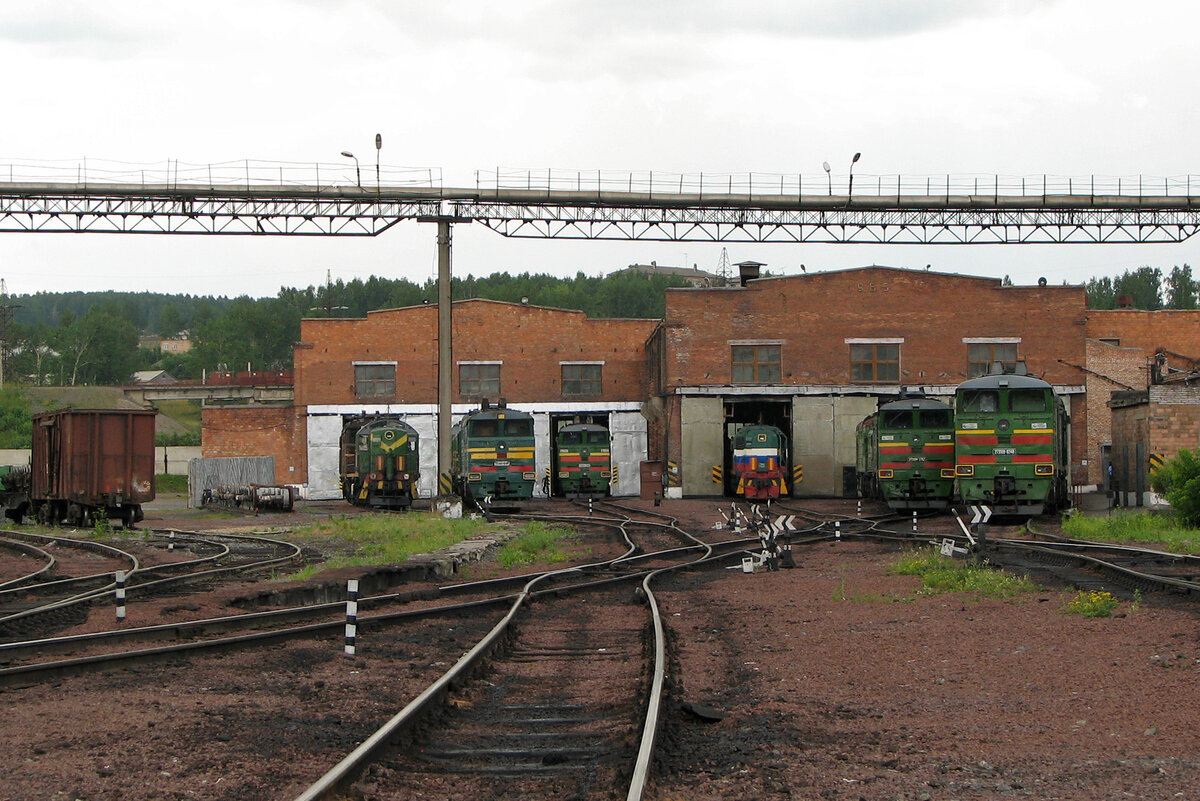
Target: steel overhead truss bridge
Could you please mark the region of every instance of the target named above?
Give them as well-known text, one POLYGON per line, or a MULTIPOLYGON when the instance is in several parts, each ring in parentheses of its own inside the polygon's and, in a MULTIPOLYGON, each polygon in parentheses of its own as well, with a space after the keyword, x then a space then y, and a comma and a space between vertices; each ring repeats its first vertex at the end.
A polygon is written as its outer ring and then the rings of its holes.
POLYGON ((78 187, 53 186, 17 187, 0 183, 0 231, 51 233, 111 233, 330 236, 376 236, 402 220, 437 215, 440 203, 420 198, 387 198, 358 191, 350 198, 328 188, 306 192, 299 188, 285 193, 270 187, 250 187, 233 192, 186 188, 78 187))
POLYGON ((563 189, 548 174, 539 189, 526 177, 517 188, 500 185, 455 189, 432 184, 421 186, 271 184, 207 185, 200 183, 51 183, 0 181, 0 232, 335 236, 376 236, 402 221, 477 222, 506 237, 561 239, 896 244, 1106 243, 1181 242, 1200 230, 1200 194, 1193 196, 1191 178, 1148 195, 1139 179, 1135 191, 1097 192, 1094 179, 1085 194, 1078 185, 1028 187, 1024 182, 1011 191, 997 183, 960 192, 946 179, 945 190, 907 191, 898 178, 893 195, 879 181, 865 193, 833 195, 833 183, 810 186, 798 178, 762 194, 763 181, 744 192, 731 181, 696 187, 682 180, 636 186, 633 180, 615 182, 598 175, 589 188, 580 180, 563 189))

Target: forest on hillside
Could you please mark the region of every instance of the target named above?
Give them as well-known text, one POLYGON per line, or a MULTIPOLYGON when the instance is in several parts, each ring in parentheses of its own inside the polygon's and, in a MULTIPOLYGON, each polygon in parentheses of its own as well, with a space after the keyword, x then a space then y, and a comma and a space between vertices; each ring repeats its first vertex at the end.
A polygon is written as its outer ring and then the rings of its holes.
MULTIPOLYGON (((163 368, 179 379, 198 379, 204 370, 229 369, 283 370, 291 368, 293 343, 299 338, 300 320, 313 317, 361 317, 371 310, 406 307, 437 301, 435 280, 423 283, 374 277, 301 288, 283 287, 275 298, 261 298, 106 292, 41 293, 0 298, 10 319, 0 332, 0 347, 5 355, 0 383, 41 386, 120 385, 128 382, 133 371, 163 368), (144 335, 190 339, 194 348, 186 354, 171 354, 138 345, 144 335)), ((619 271, 605 278, 578 273, 568 278, 526 273, 453 278, 453 299, 482 298, 580 310, 595 318, 658 318, 664 314, 666 288, 686 285, 683 279, 619 271)), ((1096 309, 1114 309, 1123 295, 1139 309, 1196 309, 1200 292, 1187 264, 1165 273, 1158 267, 1141 266, 1114 277, 1092 278, 1086 285, 1088 307, 1096 309)))
MULTIPOLYGON (((204 370, 227 369, 283 370, 291 368, 293 343, 299 338, 301 319, 317 317, 361 317, 373 310, 413 306, 437 300, 436 280, 421 284, 372 276, 366 280, 339 281, 303 289, 283 287, 275 298, 226 297, 114 292, 41 293, 0 298, 11 319, 0 333, 0 346, 5 353, 2 380, 37 386, 117 385, 126 383, 136 370, 165 369, 178 379, 198 379, 204 370), (141 336, 191 339, 192 351, 174 355, 138 346, 141 336)), ((681 278, 621 272, 605 278, 578 273, 573 279, 523 273, 452 279, 453 299, 482 298, 580 310, 595 318, 660 318, 664 313, 666 288, 687 285, 681 278)))

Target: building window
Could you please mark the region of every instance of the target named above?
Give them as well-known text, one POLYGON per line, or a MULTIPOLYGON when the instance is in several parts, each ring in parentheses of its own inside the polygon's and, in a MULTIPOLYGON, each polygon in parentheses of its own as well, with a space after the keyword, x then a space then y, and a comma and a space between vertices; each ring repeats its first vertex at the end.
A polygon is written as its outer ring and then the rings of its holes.
POLYGON ((562 397, 597 396, 602 395, 602 377, 603 365, 587 363, 562 363, 561 368, 562 397))
POLYGON ((851 380, 856 383, 874 383, 899 382, 899 368, 900 346, 896 344, 850 344, 850 357, 851 380))
POLYGON ((500 363, 459 363, 459 395, 464 398, 497 398, 500 394, 500 363))
POLYGON ((779 383, 781 375, 781 345, 734 345, 731 347, 732 383, 779 383))
POLYGON ((374 363, 370 364, 354 364, 355 378, 355 394, 358 399, 367 399, 391 398, 395 396, 396 377, 396 368, 394 363, 374 363))
POLYGON ((968 353, 969 365, 968 378, 974 378, 990 374, 993 362, 1001 362, 1006 370, 1013 369, 1018 359, 1018 345, 1014 343, 974 343, 968 345, 968 353))

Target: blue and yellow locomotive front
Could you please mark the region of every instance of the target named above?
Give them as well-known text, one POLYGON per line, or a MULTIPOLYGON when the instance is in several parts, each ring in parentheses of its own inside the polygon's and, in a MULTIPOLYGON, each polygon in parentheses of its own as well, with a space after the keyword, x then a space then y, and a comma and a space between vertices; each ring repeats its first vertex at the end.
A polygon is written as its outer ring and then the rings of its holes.
POLYGON ((464 496, 480 500, 486 497, 496 500, 518 500, 531 498, 536 480, 533 415, 504 407, 491 408, 486 406, 480 410, 467 415, 453 429, 452 471, 457 490, 464 496))
POLYGON ((776 499, 789 493, 786 480, 787 468, 787 438, 777 427, 766 425, 749 425, 738 430, 733 437, 732 468, 737 481, 735 493, 749 500, 761 500, 776 499))
POLYGON ((1068 419, 1063 402, 1046 381, 1023 374, 994 374, 965 381, 956 390, 956 471, 960 497, 965 503, 989 505, 998 514, 1037 515, 1064 507, 1069 501, 1067 438, 1068 419))
POLYGON ((416 484, 419 478, 418 434, 411 426, 397 418, 383 417, 360 424, 351 423, 344 433, 343 492, 346 499, 353 504, 366 507, 397 510, 410 508, 416 493, 416 484))

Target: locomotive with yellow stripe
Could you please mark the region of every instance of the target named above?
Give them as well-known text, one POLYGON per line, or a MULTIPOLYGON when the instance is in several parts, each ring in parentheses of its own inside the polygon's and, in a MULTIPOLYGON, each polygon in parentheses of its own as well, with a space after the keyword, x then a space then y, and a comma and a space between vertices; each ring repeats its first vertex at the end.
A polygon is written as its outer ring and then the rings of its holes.
POLYGON ((954 490, 955 468, 954 426, 952 408, 941 401, 923 397, 907 397, 881 405, 879 410, 859 423, 856 430, 856 476, 860 496, 885 501, 892 510, 948 509, 954 490))
POLYGON ((764 500, 775 499, 788 494, 787 476, 788 466, 788 439, 779 428, 769 425, 747 425, 737 430, 732 439, 732 479, 736 481, 735 494, 750 500, 764 500))
POLYGON ((599 425, 584 423, 572 423, 559 428, 556 440, 557 452, 556 456, 558 485, 563 495, 568 498, 596 498, 608 495, 612 476, 610 435, 608 429, 599 425))
POLYGON ((1035 515, 1054 512, 1069 505, 1068 446, 1069 419, 1063 402, 1047 381, 1025 374, 1021 364, 1014 373, 997 372, 964 382, 957 387, 955 399, 955 459, 959 496, 964 503, 990 505, 994 514, 1017 515, 1035 515))
POLYGON ((452 429, 451 471, 457 493, 478 502, 486 499, 506 501, 531 498, 537 477, 535 466, 534 420, 532 414, 508 408, 502 402, 494 408, 484 401, 480 410, 467 414, 452 429))
POLYGON ((343 497, 352 504, 366 507, 393 510, 403 510, 410 507, 414 499, 419 472, 418 435, 415 429, 396 416, 377 416, 353 419, 344 425, 341 438, 341 474, 343 497))

